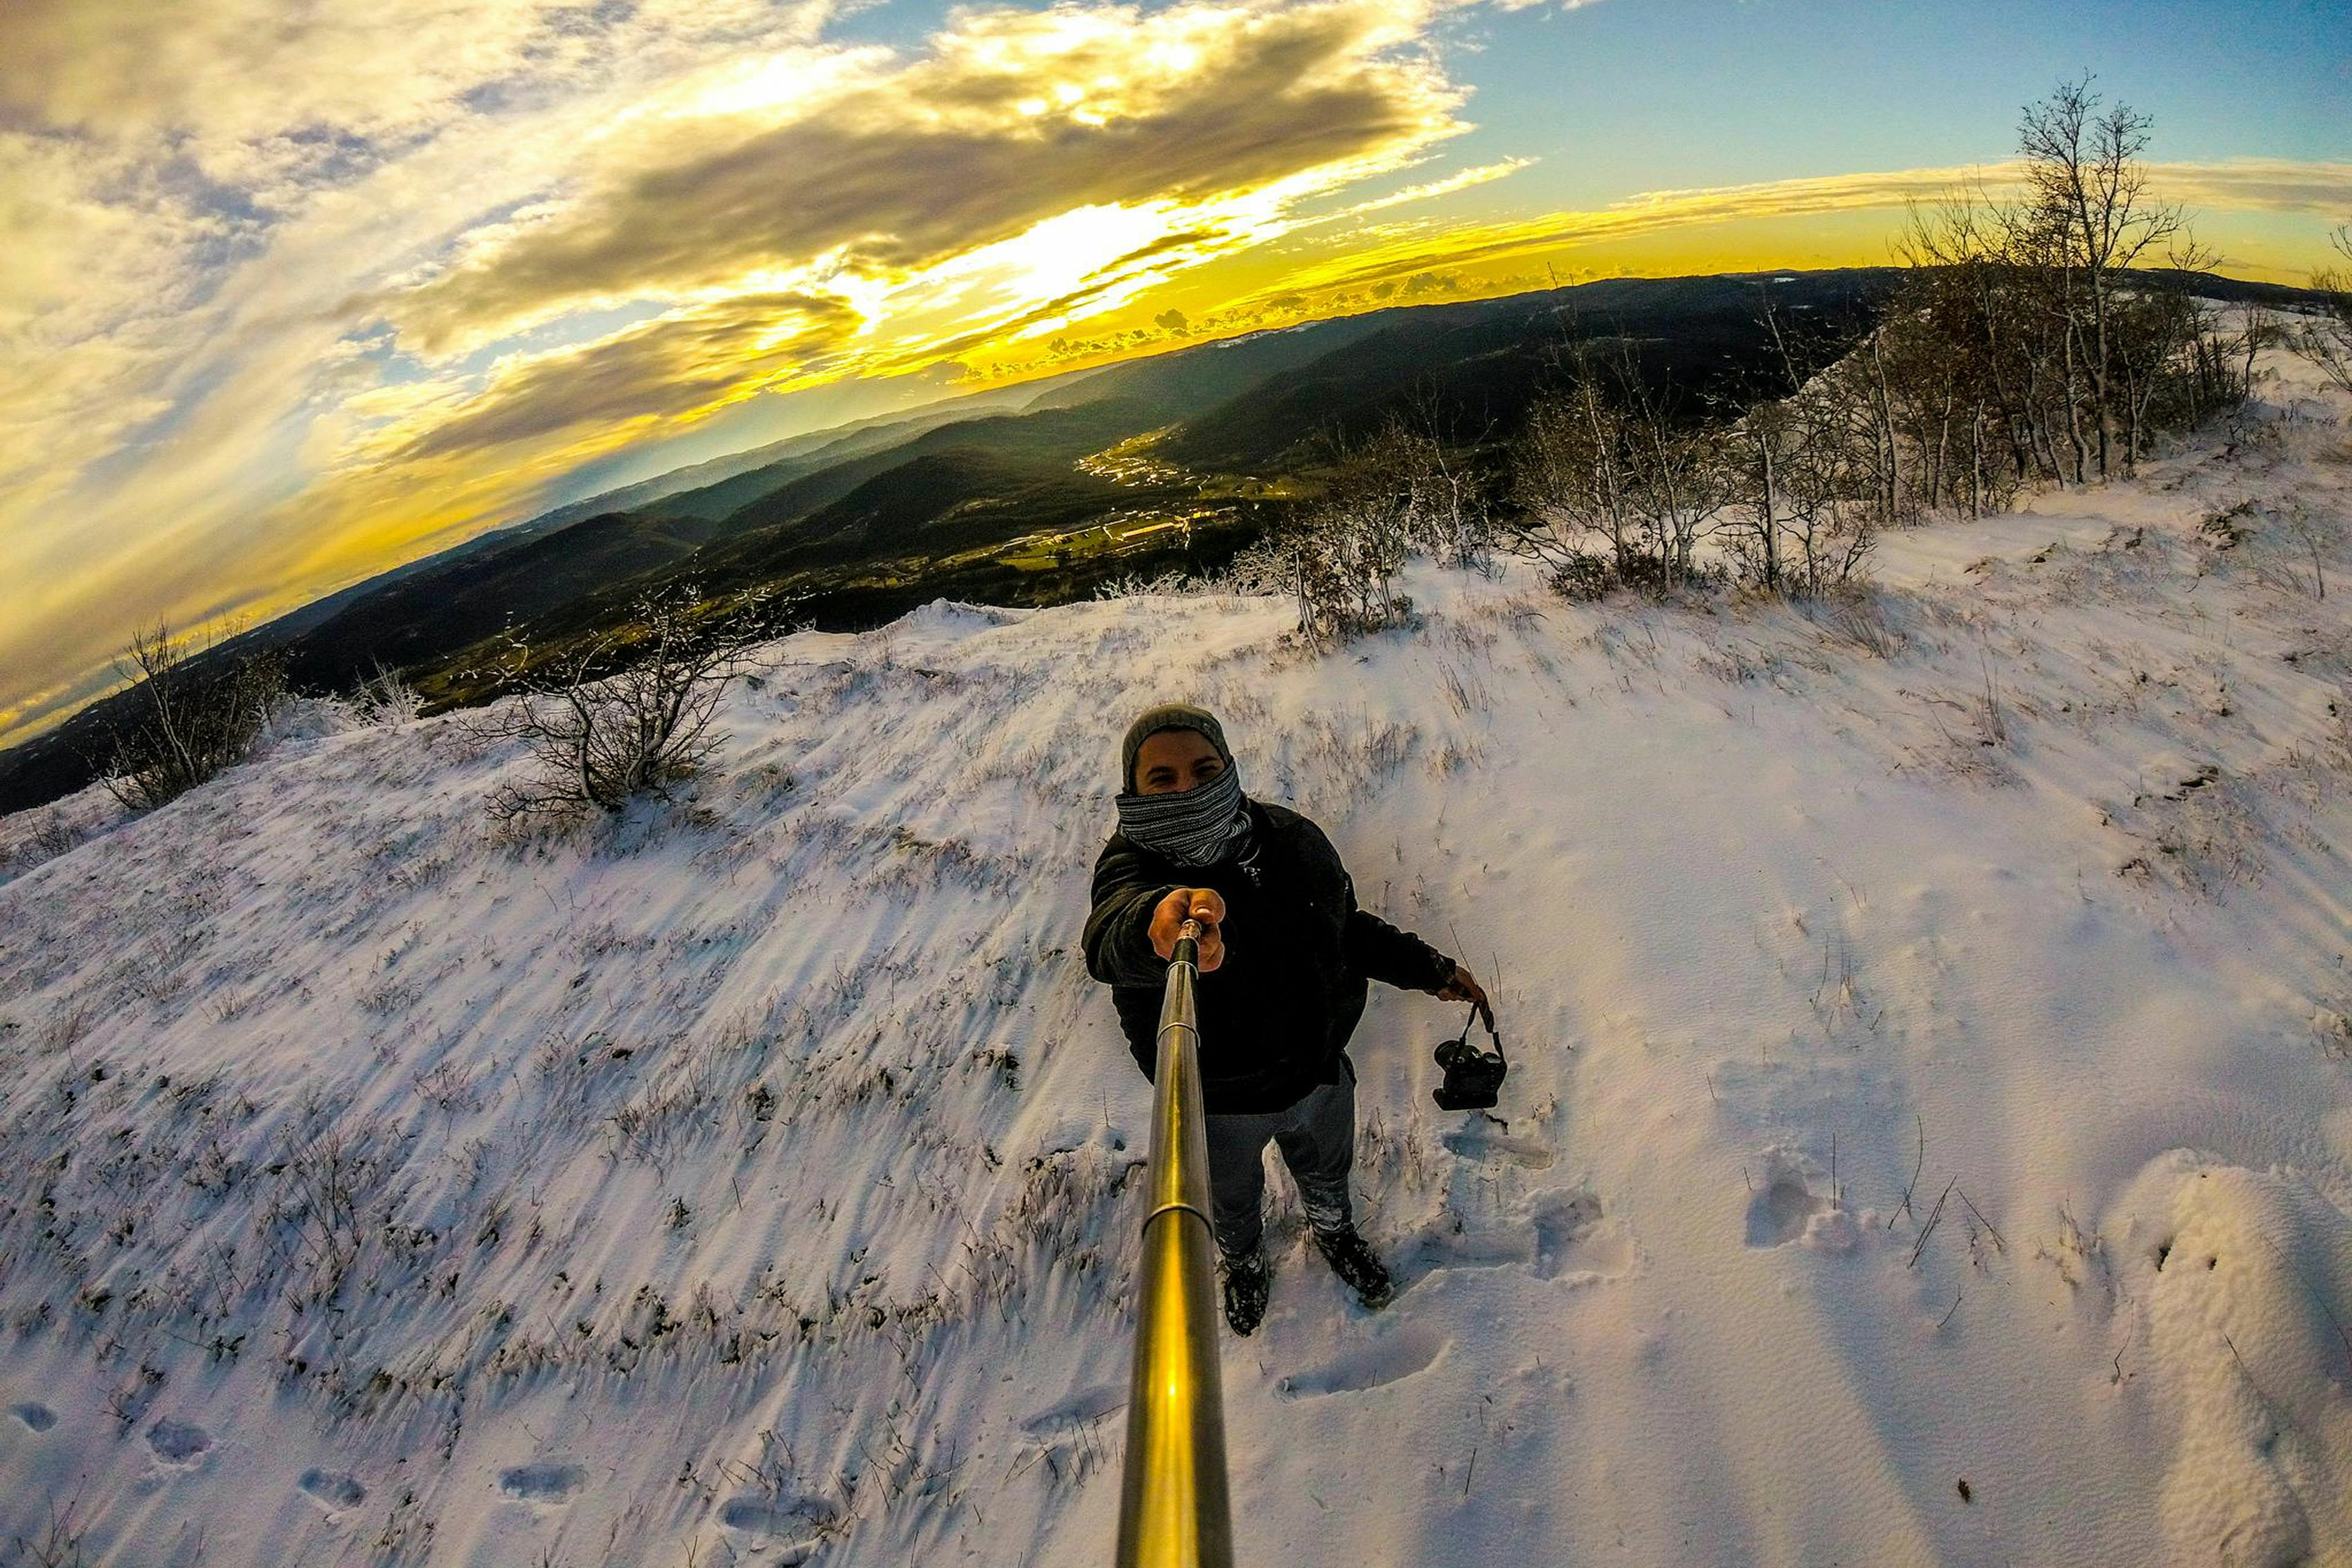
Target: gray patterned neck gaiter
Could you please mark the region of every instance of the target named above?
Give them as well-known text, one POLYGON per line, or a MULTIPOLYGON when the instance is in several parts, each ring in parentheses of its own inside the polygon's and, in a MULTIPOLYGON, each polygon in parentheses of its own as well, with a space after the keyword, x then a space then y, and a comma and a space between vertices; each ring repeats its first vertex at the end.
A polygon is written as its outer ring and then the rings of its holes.
POLYGON ((1118 794, 1116 800, 1120 832, 1133 841, 1184 866, 1205 866, 1220 862, 1245 847, 1251 829, 1251 820, 1235 767, 1228 765, 1208 781, 1185 791, 1159 794, 1118 794))

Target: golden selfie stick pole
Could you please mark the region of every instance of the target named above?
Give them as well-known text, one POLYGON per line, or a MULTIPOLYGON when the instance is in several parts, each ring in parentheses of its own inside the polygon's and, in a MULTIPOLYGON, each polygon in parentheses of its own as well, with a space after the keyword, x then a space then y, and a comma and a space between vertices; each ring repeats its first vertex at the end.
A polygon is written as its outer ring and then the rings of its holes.
POLYGON ((1121 1568, 1228 1568, 1233 1559, 1213 1281, 1213 1247, 1194 995, 1200 922, 1185 921, 1169 967, 1158 1037, 1149 1180, 1150 1207, 1142 1227, 1137 1334, 1133 1356, 1116 1563, 1121 1568))

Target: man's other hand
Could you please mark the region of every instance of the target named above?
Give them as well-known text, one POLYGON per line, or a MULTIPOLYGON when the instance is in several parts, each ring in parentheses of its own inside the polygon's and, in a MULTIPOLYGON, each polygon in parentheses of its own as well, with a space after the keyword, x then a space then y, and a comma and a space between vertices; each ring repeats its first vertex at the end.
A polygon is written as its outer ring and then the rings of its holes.
POLYGON ((1148 932, 1155 951, 1163 961, 1172 959, 1181 926, 1187 918, 1197 919, 1203 928, 1197 941, 1198 970, 1204 973, 1217 969, 1223 959, 1223 942, 1218 925, 1226 913, 1223 896, 1212 888, 1173 889, 1154 908, 1148 932))
POLYGON ((1493 1017, 1488 999, 1480 984, 1466 968, 1456 963, 1451 979, 1433 993, 1438 999, 1470 1002, 1475 1005, 1490 1032, 1494 1029, 1493 1017))

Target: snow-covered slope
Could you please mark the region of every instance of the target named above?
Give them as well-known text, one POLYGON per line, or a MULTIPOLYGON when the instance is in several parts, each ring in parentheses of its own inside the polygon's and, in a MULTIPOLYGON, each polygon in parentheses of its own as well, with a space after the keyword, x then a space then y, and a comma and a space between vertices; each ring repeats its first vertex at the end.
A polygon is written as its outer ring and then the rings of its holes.
POLYGON ((1307 1247, 1277 1163, 1275 1296, 1265 1329, 1223 1347, 1240 1556, 1249 1563, 2352 1563, 2352 529, 2345 413, 2282 362, 2250 434, 2188 447, 2126 484, 1890 540, 1875 592, 1846 605, 1567 606, 1517 574, 1411 574, 1426 621, 1326 658, 1286 647, 1280 603, 1181 595, 1015 613, 937 604, 873 635, 793 637, 726 710, 730 738, 692 801, 565 833, 499 828, 482 805, 520 759, 438 721, 298 739, 163 811, 110 826, 96 795, 0 828, 0 1557, 109 1563, 1094 1563, 1113 1535, 1147 1089, 1076 948, 1128 716, 1157 698, 1200 700, 1223 715, 1247 788, 1319 819, 1370 906, 1466 961, 1494 993, 1514 1068, 1495 1121, 1434 1109, 1430 1047, 1459 1025, 1454 1007, 1379 987, 1360 1035, 1359 1214, 1405 1286, 1381 1314, 1357 1309, 1307 1247))

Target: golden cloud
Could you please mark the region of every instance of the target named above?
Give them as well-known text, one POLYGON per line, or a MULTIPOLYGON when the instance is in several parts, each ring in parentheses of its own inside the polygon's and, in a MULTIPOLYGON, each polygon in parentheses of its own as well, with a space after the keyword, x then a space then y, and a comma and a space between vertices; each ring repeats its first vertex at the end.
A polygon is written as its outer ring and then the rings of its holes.
POLYGON ((799 293, 738 296, 713 306, 677 312, 581 346, 505 359, 478 395, 380 433, 368 443, 367 461, 394 463, 486 451, 587 429, 604 432, 653 419, 698 416, 725 402, 751 395, 765 384, 806 373, 814 363, 844 348, 858 323, 856 311, 838 299, 799 293))
POLYGON ((713 45, 749 47, 809 39, 845 5, 834 0, 776 5, 762 0, 644 0, 626 7, 582 6, 573 0, 471 0, 458 5, 393 0, 12 0, 0 9, 0 108, 15 119, 111 143, 151 146, 163 140, 210 181, 277 201, 307 184, 347 179, 352 169, 404 154, 455 123, 515 109, 528 110, 612 82, 672 76, 713 45))
POLYGON ((962 14, 920 61, 786 79, 793 90, 772 102, 698 114, 688 105, 632 119, 587 153, 577 192, 482 237, 442 274, 381 302, 407 345, 428 354, 461 349, 579 306, 738 287, 752 277, 899 279, 1023 233, 1072 209, 1157 205, 1172 215, 1279 185, 1292 198, 1396 164, 1437 140, 1468 129, 1451 116, 1463 96, 1427 64, 1388 56, 1426 14, 1425 7, 1348 0, 1286 8, 1194 1, 1149 13, 1129 5, 962 14))
MULTIPOLYGON (((1980 188, 1996 195, 2022 185, 2022 165, 2011 162, 1990 164, 1853 173, 1730 185, 1643 192, 1600 209, 1559 211, 1507 222, 1433 227, 1418 224, 1356 231, 1343 254, 1301 267, 1283 279, 1282 293, 1365 287, 1385 279, 1400 279, 1439 264, 1464 267, 1545 251, 1745 220, 1880 210, 1900 212, 1912 203, 1930 204, 1958 190, 1980 188)), ((2247 159, 2208 163, 2149 163, 2150 194, 2158 199, 2241 211, 2285 211, 2324 214, 2352 211, 2352 164, 2247 159)))

